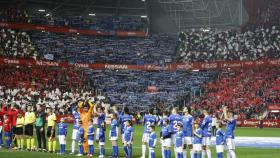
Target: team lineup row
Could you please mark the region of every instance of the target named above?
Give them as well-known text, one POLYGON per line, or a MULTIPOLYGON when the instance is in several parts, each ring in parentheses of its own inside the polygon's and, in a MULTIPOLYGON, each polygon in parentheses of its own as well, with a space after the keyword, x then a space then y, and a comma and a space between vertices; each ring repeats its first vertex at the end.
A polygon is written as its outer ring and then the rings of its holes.
MULTIPOLYGON (((187 149, 191 158, 197 158, 206 157, 211 158, 210 144, 212 127, 212 117, 208 114, 207 110, 203 110, 203 121, 197 121, 192 117, 190 107, 184 107, 182 115, 178 114, 178 108, 173 108, 171 114, 165 111, 159 121, 150 109, 143 119, 144 129, 142 140, 142 158, 145 158, 146 152, 146 147, 148 146, 150 158, 155 158, 155 150, 158 137, 160 141, 162 150, 161 154, 163 158, 171 158, 171 148, 173 145, 176 158, 187 158, 187 149), (160 126, 161 130, 159 137, 156 135, 155 128, 156 124, 160 126)), ((110 114, 102 107, 94 104, 90 101, 77 101, 72 103, 72 110, 74 121, 72 135, 71 154, 75 154, 75 145, 78 144, 79 148, 79 152, 76 156, 82 156, 84 155, 93 156, 94 152, 94 140, 98 143, 100 151, 99 157, 105 157, 105 137, 106 125, 105 121, 106 117, 111 118, 109 138, 112 144, 112 158, 119 157, 119 152, 118 141, 120 136, 126 157, 131 158, 133 157, 132 151, 134 130, 132 122, 132 117, 126 107, 121 111, 114 107, 110 114), (95 130, 93 122, 94 117, 97 117, 97 129, 95 130)), ((66 139, 67 133, 67 125, 62 118, 56 126, 57 118, 53 109, 47 107, 46 112, 38 106, 36 113, 32 111, 32 107, 28 106, 25 113, 12 106, 8 110, 2 107, 2 114, 4 118, 3 124, 0 118, 0 131, 2 136, 2 125, 5 136, 7 149, 11 147, 12 140, 16 140, 18 149, 23 149, 24 139, 25 137, 28 150, 35 150, 33 134, 33 128, 35 127, 38 143, 38 149, 46 150, 46 141, 44 127, 46 122, 47 126, 48 148, 48 152, 55 152, 56 146, 56 135, 60 145, 60 150, 59 154, 65 154, 66 139)), ((224 149, 226 149, 228 158, 235 158, 234 131, 236 124, 236 120, 231 112, 225 106, 220 120, 217 124, 217 131, 215 132, 216 140, 216 150, 218 158, 223 158, 224 149), (226 123, 226 132, 221 129, 222 123, 226 123)))

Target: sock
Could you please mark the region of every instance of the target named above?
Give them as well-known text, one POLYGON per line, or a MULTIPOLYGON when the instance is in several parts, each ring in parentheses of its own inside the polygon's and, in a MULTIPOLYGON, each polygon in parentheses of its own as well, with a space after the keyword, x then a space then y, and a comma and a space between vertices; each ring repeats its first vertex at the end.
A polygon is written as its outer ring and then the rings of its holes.
POLYGON ((30 139, 31 143, 30 148, 33 149, 34 147, 34 138, 32 138, 30 139))
POLYGON ((202 150, 202 158, 205 158, 206 156, 206 150, 202 150))
POLYGON ((26 141, 27 145, 27 149, 31 149, 30 146, 31 141, 30 143, 31 139, 27 138, 26 141))
POLYGON ((174 152, 175 158, 178 158, 178 153, 177 155, 175 144, 174 147, 174 152))
POLYGON ((89 145, 89 154, 92 155, 94 154, 94 146, 93 145, 89 145))
POLYGON ((79 145, 79 152, 80 154, 84 154, 83 147, 83 145, 79 145))
POLYGON ((52 143, 53 142, 49 140, 48 143, 48 151, 51 151, 52 143))
POLYGON ((217 158, 223 158, 223 153, 219 152, 221 153, 217 153, 217 158))
POLYGON ((197 153, 197 158, 201 158, 202 156, 202 154, 201 153, 197 153))
POLYGON ((128 147, 126 146, 122 147, 124 148, 125 154, 127 157, 128 155, 128 147))
POLYGON ((171 158, 171 150, 167 150, 167 153, 166 158, 171 158))
POLYGON ((230 152, 231 151, 227 150, 226 151, 227 155, 226 153, 227 157, 227 158, 231 158, 230 152))
POLYGON ((63 147, 63 151, 62 151, 64 155, 66 148, 66 144, 63 144, 62 147, 63 147))
POLYGON ((56 148, 56 140, 53 140, 53 152, 55 152, 56 148))
POLYGON ((117 157, 118 156, 117 152, 118 148, 118 146, 113 146, 113 156, 117 157))
POLYGON ((73 154, 75 151, 75 144, 76 144, 75 140, 72 140, 71 151, 73 154))
POLYGON ((23 149, 24 145, 24 139, 22 138, 20 139, 21 145, 21 147, 19 148, 23 149))
POLYGON ((17 148, 21 148, 21 143, 20 139, 17 139, 17 148))
POLYGON ((128 154, 130 158, 132 158, 132 146, 128 147, 128 154))
POLYGON ((63 147, 61 143, 60 145, 60 153, 62 153, 63 149, 63 147))
POLYGON ((193 155, 195 157, 193 158, 197 158, 197 153, 195 151, 193 155))
POLYGON ((166 151, 163 146, 161 146, 162 156, 162 158, 167 158, 165 157, 166 155, 166 151))
POLYGON ((183 158, 187 158, 187 152, 185 148, 183 151, 183 158))
POLYGON ((6 141, 6 148, 9 148, 9 141, 6 137, 5 143, 6 141))
POLYGON ((142 145, 142 157, 145 158, 146 152, 146 145, 142 145))
POLYGON ((193 149, 190 149, 190 157, 193 158, 194 158, 194 154, 193 149))
POLYGON ((149 154, 151 154, 151 158, 155 158, 155 152, 154 151, 149 154))
POLYGON ((235 152, 233 150, 229 150, 231 157, 232 158, 236 158, 235 152))
POLYGON ((183 158, 183 153, 177 153, 177 158, 183 158))
POLYGON ((105 150, 104 146, 100 146, 100 155, 104 156, 105 154, 105 150))
POLYGON ((209 149, 206 150, 207 156, 209 158, 211 158, 211 150, 209 149))

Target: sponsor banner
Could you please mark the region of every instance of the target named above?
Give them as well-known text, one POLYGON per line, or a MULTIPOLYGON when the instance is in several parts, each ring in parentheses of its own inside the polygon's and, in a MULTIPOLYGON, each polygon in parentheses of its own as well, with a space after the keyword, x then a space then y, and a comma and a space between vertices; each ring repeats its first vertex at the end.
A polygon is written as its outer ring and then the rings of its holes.
MULTIPOLYGON (((261 120, 253 119, 248 119, 244 120, 237 120, 237 125, 241 127, 259 127, 260 121, 261 120)), ((263 127, 271 127, 280 128, 280 120, 263 120, 263 127)))
POLYGON ((146 37, 147 35, 147 33, 143 31, 100 31, 89 29, 76 29, 65 27, 47 26, 40 26, 32 24, 26 23, 16 23, 4 22, 0 22, 0 27, 10 28, 14 29, 33 30, 44 31, 60 33, 77 33, 86 35, 101 36, 113 36, 113 35, 125 37, 131 37, 129 36, 138 37, 146 37))
POLYGON ((280 109, 280 104, 271 104, 267 106, 267 109, 270 111, 278 111, 279 113, 280 109))
POLYGON ((280 66, 280 61, 279 59, 275 60, 271 60, 247 61, 223 62, 201 63, 174 63, 168 64, 165 66, 159 66, 150 64, 142 65, 137 65, 117 64, 113 64, 97 63, 93 64, 81 63, 76 63, 58 62, 47 60, 43 60, 25 59, 21 58, 17 59, 11 58, 1 58, 0 56, 0 65, 12 65, 35 66, 43 66, 66 67, 85 68, 96 69, 100 69, 123 70, 134 70, 157 71, 194 71, 214 69, 218 69, 233 68, 231 69, 242 68, 258 67, 267 66, 280 66))

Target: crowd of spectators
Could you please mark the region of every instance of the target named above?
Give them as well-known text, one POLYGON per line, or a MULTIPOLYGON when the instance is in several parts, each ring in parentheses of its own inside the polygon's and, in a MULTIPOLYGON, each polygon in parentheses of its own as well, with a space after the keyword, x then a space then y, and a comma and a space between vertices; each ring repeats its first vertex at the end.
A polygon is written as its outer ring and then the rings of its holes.
MULTIPOLYGON (((101 71, 99 70, 92 70, 91 73, 93 74, 91 78, 94 86, 98 90, 103 91, 112 105, 115 104, 129 105, 128 107, 133 111, 142 111, 147 109, 147 107, 153 107, 157 108, 161 113, 165 109, 174 105, 180 105, 179 100, 187 100, 190 96, 191 91, 195 89, 200 89, 201 86, 214 79, 216 75, 217 75, 215 71, 197 72, 148 72, 142 71, 118 70, 120 71, 110 70, 101 71)), ((184 106, 184 103, 181 103, 181 106, 184 106)), ((188 103, 185 101, 185 105, 188 103)))
POLYGON ((126 64, 155 64, 159 65, 167 62, 171 62, 174 55, 176 44, 176 37, 172 36, 162 35, 151 35, 146 38, 133 38, 101 37, 85 36, 74 34, 62 34, 43 32, 33 32, 31 35, 33 42, 41 56, 48 54, 52 54, 54 56, 54 60, 61 60, 73 62, 92 63, 110 63, 117 64, 115 63, 126 64))
POLYGON ((137 17, 107 16, 92 16, 88 17, 78 16, 56 17, 54 17, 50 14, 44 12, 42 13, 38 12, 38 13, 29 14, 25 11, 21 11, 15 8, 11 8, 5 9, 0 10, 0 20, 3 21, 8 22, 25 23, 29 23, 38 25, 42 25, 62 27, 68 27, 78 29, 78 28, 83 29, 103 30, 108 31, 114 31, 118 30, 127 31, 145 31, 148 27, 148 19, 146 18, 137 17))
POLYGON ((212 112, 219 112, 222 106, 228 106, 238 114, 240 118, 258 118, 266 110, 266 106, 269 104, 280 103, 280 70, 276 67, 267 67, 262 69, 254 68, 256 69, 238 70, 223 70, 220 74, 218 79, 205 85, 204 89, 205 93, 201 98, 196 98, 193 105, 196 109, 205 108, 210 108, 212 112))
POLYGON ((6 101, 9 103, 15 103, 23 108, 24 108, 28 105, 36 105, 36 104, 48 106, 55 108, 62 113, 67 113, 69 109, 71 100, 75 98, 80 98, 93 95, 94 90, 90 88, 88 80, 88 76, 81 71, 80 70, 45 67, 36 68, 34 67, 27 67, 5 66, 0 66, 0 99, 6 101))
POLYGON ((193 29, 185 32, 180 33, 179 38, 179 42, 177 60, 185 62, 196 62, 219 61, 248 60, 254 60, 270 58, 280 58, 280 35, 279 26, 273 26, 268 28, 260 27, 250 30, 244 32, 240 32, 236 30, 228 30, 224 31, 216 29, 203 29, 197 30, 193 29))
POLYGON ((0 56, 16 57, 35 58, 37 57, 37 52, 33 46, 29 35, 25 32, 23 31, 19 31, 8 29, 1 29, 0 36, 0 56))

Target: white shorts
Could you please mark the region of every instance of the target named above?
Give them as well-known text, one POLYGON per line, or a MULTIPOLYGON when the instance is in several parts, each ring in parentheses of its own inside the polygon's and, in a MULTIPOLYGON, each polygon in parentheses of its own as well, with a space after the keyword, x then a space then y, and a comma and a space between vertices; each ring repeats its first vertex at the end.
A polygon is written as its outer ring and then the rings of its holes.
POLYGON ((203 137, 202 140, 202 145, 205 146, 209 146, 211 141, 211 137, 203 137))
POLYGON ((124 138, 124 134, 121 135, 122 140, 123 144, 125 142, 124 138))
POLYGON ((230 138, 227 138, 226 141, 226 145, 228 150, 234 150, 235 148, 235 144, 234 139, 230 138))
POLYGON ((96 140, 100 140, 99 139, 98 136, 99 138, 100 129, 101 128, 97 128, 96 131, 96 140))
POLYGON ((216 145, 216 153, 223 153, 224 149, 224 145, 216 145))
POLYGON ((118 139, 118 137, 110 137, 109 140, 113 141, 117 141, 118 139))
POLYGON ((99 145, 102 146, 106 145, 105 144, 105 142, 100 142, 99 140, 99 145))
POLYGON ((147 143, 149 142, 149 133, 144 133, 142 137, 142 142, 147 143))
POLYGON ((60 135, 58 136, 59 140, 59 144, 64 144, 65 146, 66 142, 66 138, 65 135, 60 135))
POLYGON ((134 144, 130 141, 124 141, 125 144, 134 144))
POLYGON ((193 144, 193 150, 196 151, 202 151, 202 145, 200 144, 193 144))
POLYGON ((171 144, 174 145, 176 144, 176 134, 171 134, 171 144))
POLYGON ((193 141, 192 137, 184 137, 184 144, 188 145, 192 145, 192 139, 193 141))
POLYGON ((171 147, 171 138, 165 138, 167 139, 163 139, 162 142, 162 146, 165 147, 171 147))
POLYGON ((176 149, 176 153, 182 153, 183 151, 183 147, 176 147, 175 151, 176 149))
POLYGON ((88 145, 94 145, 94 140, 89 140, 88 138, 88 145))
POLYGON ((72 140, 77 140, 78 130, 79 129, 73 129, 72 136, 72 140))

